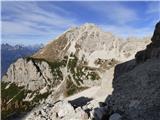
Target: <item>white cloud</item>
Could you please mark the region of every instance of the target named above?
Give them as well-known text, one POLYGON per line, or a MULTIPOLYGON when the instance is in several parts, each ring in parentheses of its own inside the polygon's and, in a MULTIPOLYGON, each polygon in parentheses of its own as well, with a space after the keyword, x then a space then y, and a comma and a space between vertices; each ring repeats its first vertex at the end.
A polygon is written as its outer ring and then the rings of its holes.
POLYGON ((146 12, 147 14, 151 14, 156 13, 158 15, 159 15, 160 18, 160 1, 156 1, 158 2, 151 2, 148 4, 148 8, 146 12))
POLYGON ((56 6, 52 5, 53 9, 52 11, 47 11, 43 9, 35 2, 11 2, 13 3, 5 2, 2 5, 2 35, 15 35, 15 36, 24 34, 25 35, 46 35, 58 33, 57 34, 61 31, 61 32, 68 27, 76 24, 76 20, 72 18, 68 18, 63 16, 65 14, 69 14, 69 12, 64 10, 63 9, 56 6), (56 11, 57 11, 63 14, 57 14, 56 11), (8 12, 7 14, 4 12, 8 12))
POLYGON ((125 6, 119 3, 115 2, 106 2, 104 5, 102 1, 102 3, 94 4, 91 3, 90 5, 89 1, 87 4, 83 4, 83 5, 88 7, 90 9, 95 11, 100 14, 100 15, 113 22, 115 23, 113 24, 128 24, 126 23, 131 22, 138 19, 138 15, 137 15, 135 10, 125 6))
POLYGON ((110 32, 112 32, 112 33, 121 37, 126 37, 124 38, 131 37, 141 37, 152 36, 154 30, 154 26, 150 26, 150 25, 145 27, 139 28, 133 28, 135 27, 125 25, 121 26, 121 25, 119 26, 115 25, 117 26, 113 25, 100 25, 98 26, 102 27, 103 30, 110 32))
MULTIPOLYGON (((38 2, 22 2, 18 1, 20 2, 11 2, 13 3, 6 2, 2 2, 2 35, 9 39, 15 38, 14 39, 22 39, 24 34, 29 36, 23 39, 28 39, 30 35, 31 36, 43 36, 44 39, 49 39, 63 32, 63 31, 71 26, 77 26, 79 21, 80 23, 82 19, 79 19, 72 17, 72 13, 70 11, 66 11, 66 10, 53 4, 49 4, 48 8, 52 8, 49 10, 45 10, 43 5, 42 3, 40 7, 38 2)), ((99 19, 106 19, 106 24, 104 23, 99 23, 101 27, 105 30, 112 32, 117 35, 126 37, 129 36, 140 36, 152 35, 154 27, 155 22, 153 23, 151 14, 154 13, 159 13, 159 9, 160 7, 154 7, 159 5, 158 3, 157 5, 153 4, 148 6, 148 10, 143 12, 146 14, 146 13, 150 14, 150 16, 148 15, 145 19, 149 19, 149 24, 153 24, 151 25, 146 25, 146 27, 141 26, 137 27, 134 27, 130 24, 135 23, 139 23, 145 18, 140 18, 137 13, 136 9, 130 8, 124 4, 120 2, 106 2, 104 5, 103 2, 96 2, 97 4, 93 2, 78 2, 85 8, 82 12, 86 9, 96 14, 95 17, 102 17, 99 19)), ((74 14, 78 14, 77 11, 73 12, 74 14)), ((99 18, 95 18, 96 21, 99 18)), ((86 18, 85 22, 88 22, 86 18)), ((139 10, 138 13, 140 13, 139 10)))

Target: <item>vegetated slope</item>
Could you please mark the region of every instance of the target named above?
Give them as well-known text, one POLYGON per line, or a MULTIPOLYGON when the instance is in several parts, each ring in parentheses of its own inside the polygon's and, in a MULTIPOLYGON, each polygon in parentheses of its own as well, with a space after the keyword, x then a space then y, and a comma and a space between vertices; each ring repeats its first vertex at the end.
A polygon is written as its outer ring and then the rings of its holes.
POLYGON ((7 106, 13 106, 17 105, 21 107, 16 107, 14 112, 12 111, 12 107, 4 107, 2 112, 5 118, 15 113, 22 112, 18 110, 22 108, 22 104, 25 104, 26 109, 23 111, 27 111, 35 106, 45 102, 48 103, 53 103, 56 101, 64 98, 79 92, 85 89, 95 86, 99 86, 101 83, 102 77, 106 72, 108 70, 114 67, 118 63, 132 58, 138 50, 142 50, 147 43, 149 43, 149 38, 139 39, 133 40, 136 38, 128 38, 128 40, 123 40, 107 32, 103 32, 103 31, 92 24, 86 24, 79 27, 73 28, 67 31, 56 39, 56 40, 49 43, 45 46, 39 51, 30 57, 18 59, 15 63, 11 64, 7 72, 2 79, 2 84, 4 84, 3 90, 4 94, 11 90, 13 86, 17 89, 24 91, 24 94, 22 95, 18 92, 14 93, 10 98, 5 95, 2 98, 3 104, 7 106), (19 98, 17 103, 14 99, 20 95, 20 99, 19 98), (30 105, 26 104, 26 101, 30 103, 30 105))

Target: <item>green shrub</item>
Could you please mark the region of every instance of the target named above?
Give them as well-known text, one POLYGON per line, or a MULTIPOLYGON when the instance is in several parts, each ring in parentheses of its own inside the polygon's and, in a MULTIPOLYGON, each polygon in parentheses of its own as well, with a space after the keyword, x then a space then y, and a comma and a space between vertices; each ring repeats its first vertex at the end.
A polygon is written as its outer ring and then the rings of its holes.
MULTIPOLYGON (((69 96, 70 96, 83 90, 87 89, 87 87, 78 87, 75 85, 74 84, 70 79, 67 79, 66 88, 66 97, 69 96)), ((70 78, 69 75, 68 78, 70 78)))
POLYGON ((13 84, 1 82, 1 97, 2 107, 1 105, 2 111, 2 119, 6 119, 12 115, 15 114, 19 114, 20 112, 24 112, 29 110, 32 109, 32 105, 28 102, 23 101, 23 100, 26 96, 28 92, 31 92, 26 90, 25 91, 24 87, 19 87, 12 83, 13 84), (10 88, 9 86, 7 89, 5 89, 8 84, 10 84, 10 88))
POLYGON ((74 69, 77 65, 78 59, 75 55, 72 55, 70 56, 74 58, 73 59, 69 59, 68 65, 68 69, 72 72, 70 73, 74 73, 74 69))
POLYGON ((51 92, 47 92, 43 94, 39 94, 34 97, 33 102, 37 103, 38 102, 43 99, 46 99, 50 93, 51 92))
POLYGON ((91 80, 96 80, 100 79, 99 75, 95 72, 91 72, 86 76, 89 77, 89 75, 91 80))

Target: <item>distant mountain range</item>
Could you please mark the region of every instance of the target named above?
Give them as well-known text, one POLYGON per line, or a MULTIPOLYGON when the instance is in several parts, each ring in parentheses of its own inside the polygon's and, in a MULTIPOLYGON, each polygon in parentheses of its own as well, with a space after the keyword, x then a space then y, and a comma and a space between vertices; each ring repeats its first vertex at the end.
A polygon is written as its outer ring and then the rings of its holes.
POLYGON ((1 76, 3 76, 6 72, 11 63, 15 62, 18 58, 29 56, 36 52, 43 46, 42 44, 38 45, 31 46, 19 45, 14 45, 14 46, 7 43, 5 44, 1 44, 1 76))

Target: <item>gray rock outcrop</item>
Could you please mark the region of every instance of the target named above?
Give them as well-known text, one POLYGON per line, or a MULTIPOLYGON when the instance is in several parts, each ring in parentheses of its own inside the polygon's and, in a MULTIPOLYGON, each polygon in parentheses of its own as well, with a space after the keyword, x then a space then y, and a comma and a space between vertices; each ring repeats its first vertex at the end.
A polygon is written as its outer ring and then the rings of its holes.
POLYGON ((24 86, 27 90, 36 91, 34 90, 39 90, 48 85, 52 83, 50 82, 53 82, 53 75, 50 67, 48 63, 44 61, 36 62, 33 60, 29 60, 21 58, 22 59, 18 59, 15 63, 11 64, 6 74, 2 77, 3 82, 14 83, 19 86, 24 86))
POLYGON ((158 23, 157 23, 153 36, 151 40, 152 42, 148 45, 147 45, 146 49, 137 53, 135 57, 137 62, 138 63, 146 61, 148 59, 155 58, 159 58, 160 56, 160 22, 158 23))
MULTIPOLYGON (((122 120, 158 120, 160 117, 160 61, 159 57, 160 53, 160 21, 156 26, 155 31, 152 38, 152 43, 148 45, 146 49, 137 53, 135 57, 136 57, 136 59, 120 64, 115 67, 115 73, 113 81, 113 87, 114 89, 112 95, 111 95, 106 99, 104 107, 108 108, 106 113, 105 114, 104 113, 102 118, 109 119, 113 113, 118 113, 121 117, 122 115, 122 120)), ((97 120, 101 120, 97 117, 94 118, 97 120)), ((96 117, 97 112, 95 110, 95 115, 96 117)))

